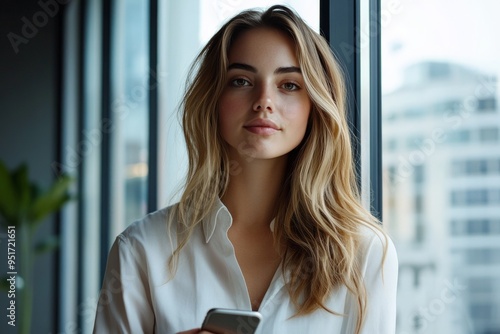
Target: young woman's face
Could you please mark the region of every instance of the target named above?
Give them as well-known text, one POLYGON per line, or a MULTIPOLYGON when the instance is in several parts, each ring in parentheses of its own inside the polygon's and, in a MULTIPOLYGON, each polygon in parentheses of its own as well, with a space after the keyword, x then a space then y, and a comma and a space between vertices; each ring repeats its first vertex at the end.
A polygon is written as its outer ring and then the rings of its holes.
POLYGON ((238 156, 247 159, 271 159, 284 156, 296 147, 304 137, 311 108, 311 102, 306 91, 303 77, 296 58, 293 41, 287 36, 278 30, 267 28, 255 28, 242 33, 233 44, 228 55, 229 62, 226 86, 219 100, 219 125, 222 137, 230 147, 230 154, 234 159, 238 156))

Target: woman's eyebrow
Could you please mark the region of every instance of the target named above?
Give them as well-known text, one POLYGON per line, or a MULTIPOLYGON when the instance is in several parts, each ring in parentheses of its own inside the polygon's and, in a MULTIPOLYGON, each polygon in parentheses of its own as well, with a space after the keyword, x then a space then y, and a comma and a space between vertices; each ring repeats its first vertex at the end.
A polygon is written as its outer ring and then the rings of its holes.
POLYGON ((257 69, 254 67, 250 65, 241 63, 233 63, 228 66, 228 71, 232 69, 240 69, 248 71, 255 73, 257 73, 257 69))
MULTIPOLYGON (((242 63, 233 63, 228 66, 228 71, 232 69, 240 69, 248 71, 253 73, 257 73, 258 72, 256 68, 250 65, 242 63)), ((278 68, 273 72, 276 74, 297 73, 301 74, 301 70, 299 67, 295 66, 288 66, 284 67, 280 67, 278 68)))
POLYGON ((277 68, 274 72, 276 74, 297 73, 301 74, 301 70, 299 67, 293 66, 289 66, 287 67, 281 67, 277 68))

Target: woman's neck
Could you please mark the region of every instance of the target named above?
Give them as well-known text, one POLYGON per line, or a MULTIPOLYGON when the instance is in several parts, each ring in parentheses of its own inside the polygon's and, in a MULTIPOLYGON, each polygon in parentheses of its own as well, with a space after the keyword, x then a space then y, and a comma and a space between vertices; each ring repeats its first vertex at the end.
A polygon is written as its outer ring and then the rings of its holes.
POLYGON ((243 227, 267 227, 274 217, 277 203, 283 184, 287 161, 287 156, 266 160, 260 159, 254 159, 248 162, 244 158, 237 161, 236 167, 232 169, 227 189, 222 198, 222 202, 226 205, 233 218, 233 224, 237 224, 243 227))

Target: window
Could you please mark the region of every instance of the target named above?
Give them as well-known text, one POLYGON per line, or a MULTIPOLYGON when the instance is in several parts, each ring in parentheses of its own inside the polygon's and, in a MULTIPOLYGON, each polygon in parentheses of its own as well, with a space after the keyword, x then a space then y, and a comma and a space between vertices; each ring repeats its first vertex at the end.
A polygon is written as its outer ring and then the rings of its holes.
POLYGON ((481 142, 498 142, 499 138, 499 128, 495 127, 489 127, 487 128, 481 128, 479 131, 479 137, 481 142))
POLYGON ((491 159, 493 160, 489 160, 488 166, 488 170, 489 170, 491 174, 500 174, 500 159, 491 159))
POLYGON ((462 144, 470 141, 471 139, 471 134, 470 130, 458 130, 456 131, 451 131, 448 135, 448 140, 450 143, 457 144, 462 144))
POLYGON ((415 184, 423 184, 425 180, 425 171, 424 166, 420 165, 419 166, 415 166, 414 173, 414 180, 415 184))
POLYGON ((457 219, 451 220, 450 225, 450 231, 453 236, 487 236, 500 235, 500 218, 472 218, 463 220, 457 219))
POLYGON ((147 212, 148 188, 148 147, 149 97, 150 87, 148 82, 151 71, 149 65, 149 5, 147 1, 139 0, 114 1, 111 11, 111 21, 110 78, 111 90, 110 94, 114 125, 114 129, 111 133, 111 145, 110 149, 112 170, 109 174, 111 179, 111 187, 113 195, 111 205, 112 226, 110 236, 110 243, 114 241, 115 236, 132 222, 144 216, 147 212))
POLYGON ((495 292, 495 288, 494 279, 490 277, 474 277, 469 279, 468 283, 469 291, 470 293, 475 295, 482 294, 488 294, 493 293, 495 292))
POLYGON ((428 73, 428 75, 429 79, 434 80, 442 78, 445 78, 450 76, 450 68, 449 64, 445 63, 432 63, 428 68, 429 75, 428 73))
POLYGON ((480 219, 476 220, 471 220, 467 221, 467 234, 471 235, 480 234, 486 235, 489 234, 489 221, 485 219, 479 220, 480 219))
POLYGON ((500 192, 498 188, 500 163, 500 137, 497 114, 499 110, 498 65, 500 46, 496 41, 496 32, 500 30, 500 2, 480 0, 473 3, 467 0, 403 1, 381 0, 381 9, 383 18, 381 42, 382 116, 382 137, 384 142, 398 136, 399 150, 392 150, 390 145, 383 146, 382 167, 384 175, 393 175, 394 182, 385 182, 383 220, 396 243, 399 254, 400 268, 397 333, 413 334, 428 333, 473 333, 477 334, 500 333, 500 323, 495 317, 499 310, 500 290, 488 282, 500 282, 499 249, 486 247, 499 244, 500 192), (445 282, 460 282, 466 287, 454 303, 446 304, 446 310, 433 318, 417 310, 430 310, 430 301, 440 300, 439 286, 445 282), (434 268, 420 276, 418 287, 413 284, 412 269, 417 264, 434 268))
POLYGON ((442 116, 450 112, 456 111, 459 110, 462 104, 461 101, 457 100, 450 100, 452 101, 437 102, 434 107, 434 111, 436 116, 442 116))
POLYGON ((500 203, 500 189, 471 189, 467 190, 453 191, 451 194, 451 202, 453 206, 465 206, 488 205, 492 205, 500 203))
POLYGON ((451 168, 453 176, 481 176, 496 175, 500 174, 499 167, 500 163, 499 159, 491 158, 493 159, 476 159, 456 160, 452 161, 452 165, 451 168))
POLYGON ((486 321, 490 321, 493 319, 494 315, 494 304, 490 303, 474 303, 476 304, 471 304, 470 309, 471 316, 472 316, 476 319, 482 319, 486 321))
POLYGON ((473 266, 480 265, 495 265, 500 264, 500 249, 478 248, 480 249, 472 249, 466 250, 465 254, 466 258, 466 263, 473 266))
POLYGON ((487 97, 489 98, 484 98, 478 99, 477 104, 477 111, 480 112, 495 112, 497 109, 497 100, 493 97, 487 97))

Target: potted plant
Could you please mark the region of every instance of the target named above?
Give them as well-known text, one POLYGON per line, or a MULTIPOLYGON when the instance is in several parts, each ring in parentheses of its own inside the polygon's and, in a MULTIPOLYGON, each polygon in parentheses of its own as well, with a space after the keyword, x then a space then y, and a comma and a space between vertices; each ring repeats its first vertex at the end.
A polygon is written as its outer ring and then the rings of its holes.
POLYGON ((3 238, 2 243, 6 243, 8 264, 7 276, 2 279, 2 288, 7 291, 9 301, 7 321, 19 328, 18 333, 26 334, 30 333, 33 296, 33 267, 36 256, 56 249, 59 243, 57 236, 51 236, 37 245, 33 244, 35 233, 44 219, 56 212, 72 198, 68 192, 73 179, 67 175, 62 175, 46 190, 42 191, 39 186, 29 180, 27 164, 23 164, 11 171, 7 169, 4 163, 0 161, 0 225, 7 233, 7 238, 3 238))

